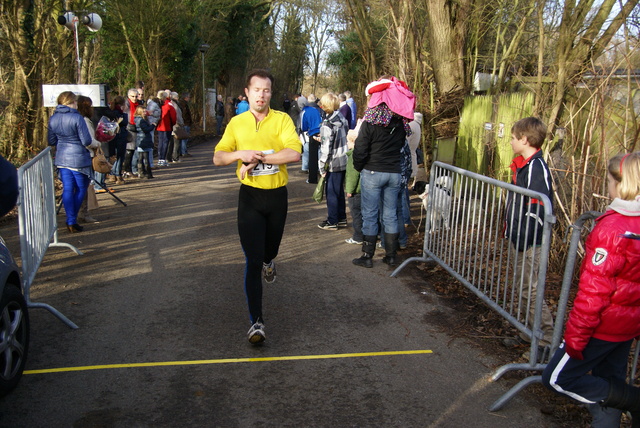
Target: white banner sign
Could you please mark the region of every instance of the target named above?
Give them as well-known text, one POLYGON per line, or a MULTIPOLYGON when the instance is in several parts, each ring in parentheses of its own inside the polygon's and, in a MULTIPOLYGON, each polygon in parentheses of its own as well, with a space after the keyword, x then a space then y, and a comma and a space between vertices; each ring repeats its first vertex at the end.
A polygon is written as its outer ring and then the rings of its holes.
POLYGON ((105 85, 101 84, 84 85, 64 84, 59 85, 42 85, 44 105, 44 107, 56 107, 59 94, 66 91, 71 91, 78 95, 83 95, 91 98, 93 107, 108 107, 106 97, 105 85))

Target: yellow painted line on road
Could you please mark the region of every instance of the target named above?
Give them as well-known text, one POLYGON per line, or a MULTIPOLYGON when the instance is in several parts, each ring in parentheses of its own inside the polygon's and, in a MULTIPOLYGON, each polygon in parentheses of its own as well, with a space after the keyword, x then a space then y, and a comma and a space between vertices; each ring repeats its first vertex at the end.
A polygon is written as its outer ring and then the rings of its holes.
POLYGON ((291 356, 270 357, 256 358, 241 358, 187 361, 156 362, 146 363, 115 364, 86 366, 31 370, 24 371, 24 375, 35 374, 41 374, 82 371, 112 369, 146 367, 177 366, 194 365, 217 364, 283 361, 312 360, 368 357, 404 355, 426 354, 430 354, 434 351, 428 350, 410 350, 408 351, 397 351, 358 353, 315 355, 291 356))

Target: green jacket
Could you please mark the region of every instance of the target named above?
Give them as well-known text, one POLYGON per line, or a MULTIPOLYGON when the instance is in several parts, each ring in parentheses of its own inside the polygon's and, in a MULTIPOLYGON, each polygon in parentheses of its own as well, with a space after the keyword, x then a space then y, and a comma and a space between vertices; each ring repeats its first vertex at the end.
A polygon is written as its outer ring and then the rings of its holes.
POLYGON ((354 167, 352 156, 353 152, 353 148, 346 153, 348 159, 346 168, 345 189, 345 193, 354 194, 361 194, 360 183, 360 174, 354 167))

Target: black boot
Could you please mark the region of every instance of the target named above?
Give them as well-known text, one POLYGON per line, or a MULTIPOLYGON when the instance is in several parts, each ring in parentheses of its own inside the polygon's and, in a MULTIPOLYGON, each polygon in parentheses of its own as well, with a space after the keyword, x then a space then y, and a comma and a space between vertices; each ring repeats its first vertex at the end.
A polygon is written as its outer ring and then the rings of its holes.
POLYGON ((353 264, 363 267, 369 268, 373 268, 372 258, 375 252, 377 236, 371 236, 365 235, 363 240, 362 249, 363 253, 361 257, 352 260, 353 264))
POLYGON ((399 233, 384 233, 385 243, 385 250, 386 254, 384 258, 383 257, 383 262, 391 266, 397 266, 398 263, 397 258, 397 251, 399 247, 398 236, 399 238, 399 233))
POLYGON ((611 379, 608 396, 604 401, 599 404, 604 407, 610 407, 630 412, 632 417, 632 428, 640 428, 640 388, 632 386, 619 379, 611 379))

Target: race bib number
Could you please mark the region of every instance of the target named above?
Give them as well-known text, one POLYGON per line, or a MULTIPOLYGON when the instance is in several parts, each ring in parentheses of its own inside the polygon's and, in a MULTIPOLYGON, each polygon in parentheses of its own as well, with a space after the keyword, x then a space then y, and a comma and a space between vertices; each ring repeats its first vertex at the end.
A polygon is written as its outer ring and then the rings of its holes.
MULTIPOLYGON (((279 165, 263 163, 262 162, 257 165, 253 169, 249 174, 251 176, 256 176, 271 175, 275 174, 279 172, 279 165)), ((272 154, 276 151, 272 150, 263 151, 263 154, 267 155, 268 154, 272 154)))

